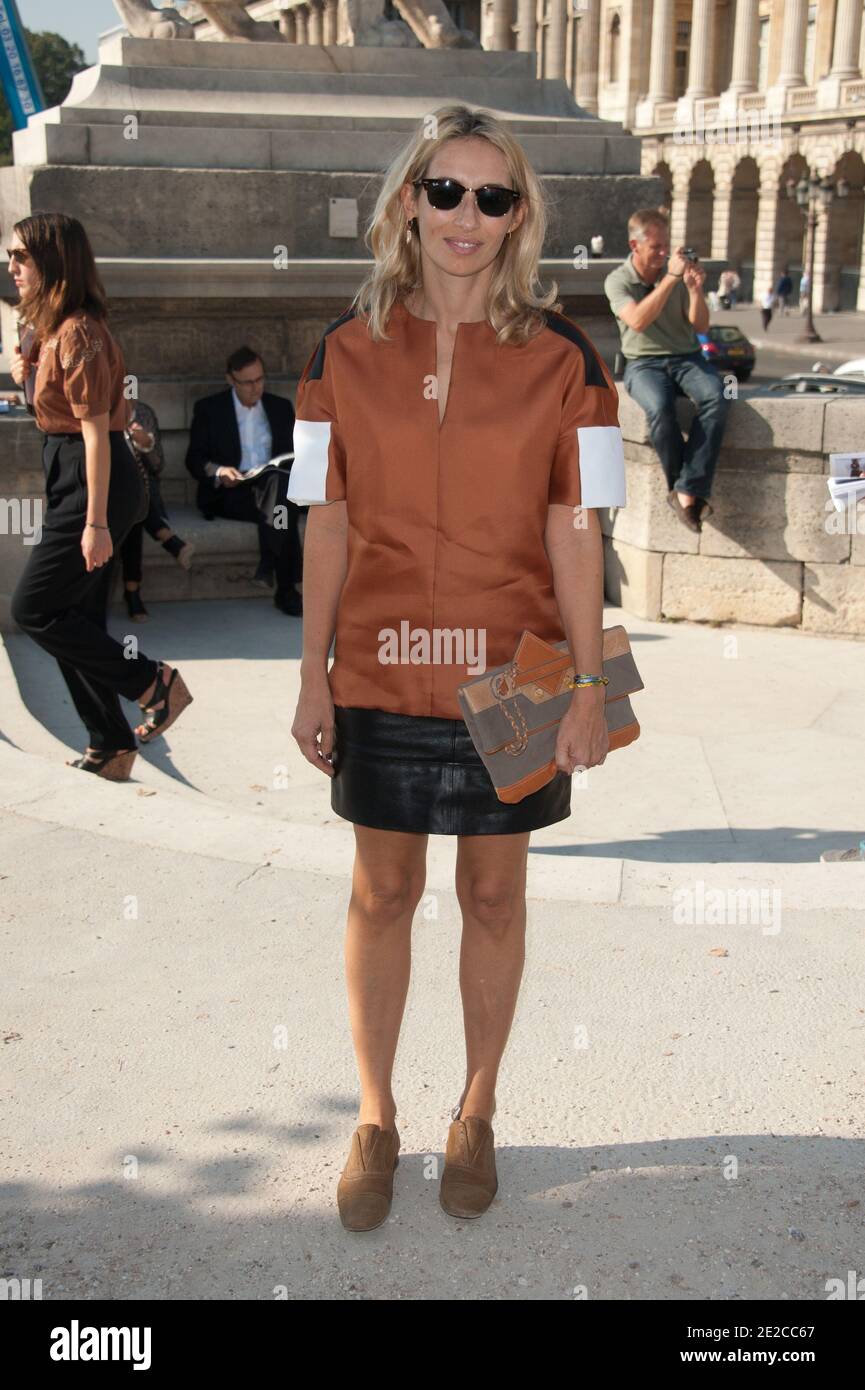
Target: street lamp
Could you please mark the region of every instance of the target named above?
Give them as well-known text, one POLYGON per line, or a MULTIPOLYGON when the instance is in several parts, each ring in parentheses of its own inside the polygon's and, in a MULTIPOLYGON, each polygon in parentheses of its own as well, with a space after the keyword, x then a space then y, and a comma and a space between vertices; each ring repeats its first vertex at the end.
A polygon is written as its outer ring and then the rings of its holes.
POLYGON ((795 201, 805 216, 807 235, 807 247, 808 300, 805 327, 797 342, 823 342, 813 323, 813 301, 816 230, 818 222, 818 211, 821 206, 828 209, 835 197, 844 198, 849 195, 850 187, 849 182, 843 178, 834 181, 827 176, 820 178, 814 171, 809 171, 808 177, 804 175, 797 181, 792 177, 787 179, 785 185, 788 198, 795 201))

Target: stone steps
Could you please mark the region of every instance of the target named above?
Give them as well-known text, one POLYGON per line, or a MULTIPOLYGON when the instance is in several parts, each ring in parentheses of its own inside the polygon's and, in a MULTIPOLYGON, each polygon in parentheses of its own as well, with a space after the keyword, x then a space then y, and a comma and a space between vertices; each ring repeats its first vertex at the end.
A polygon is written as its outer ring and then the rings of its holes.
MULTIPOLYGON (((157 542, 144 534, 142 594, 146 602, 241 598, 272 600, 272 595, 251 581, 259 560, 258 533, 253 524, 216 517, 208 521, 193 505, 169 503, 168 508, 171 524, 176 534, 195 545, 191 571, 187 571, 157 542)), ((112 602, 125 611, 121 570, 117 563, 112 592, 112 602)), ((301 517, 301 536, 304 528, 301 517)))
MULTIPOLYGON (((153 120, 142 116, 135 141, 125 139, 122 112, 113 121, 73 122, 33 124, 16 139, 16 160, 28 164, 76 165, 202 169, 235 169, 335 171, 373 173, 385 167, 404 140, 404 132, 423 114, 420 103, 415 115, 397 127, 393 121, 380 130, 343 126, 339 128, 297 124, 296 129, 278 118, 241 122, 216 113, 209 117, 153 120)), ((520 142, 539 175, 586 176, 607 174, 640 176, 639 153, 628 135, 601 136, 583 130, 552 134, 521 133, 520 142)), ((334 102, 335 96, 321 96, 322 110, 334 102)))
POLYGON ((618 123, 593 117, 578 106, 564 80, 536 78, 536 54, 474 50, 440 51, 280 45, 235 45, 196 43, 194 47, 116 37, 100 46, 100 63, 78 75, 64 104, 32 119, 26 131, 15 133, 15 162, 27 164, 377 172, 384 167, 419 120, 447 99, 485 108, 506 119, 540 174, 640 174, 640 143, 618 123))

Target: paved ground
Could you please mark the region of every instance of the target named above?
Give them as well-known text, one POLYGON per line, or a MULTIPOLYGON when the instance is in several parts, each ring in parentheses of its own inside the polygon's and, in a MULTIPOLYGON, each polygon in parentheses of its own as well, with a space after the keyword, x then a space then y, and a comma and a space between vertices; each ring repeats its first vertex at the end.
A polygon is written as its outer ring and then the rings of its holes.
POLYGON ((763 330, 759 307, 742 305, 728 311, 721 309, 712 313, 712 323, 732 323, 738 325, 756 347, 767 352, 788 354, 803 359, 787 366, 786 371, 793 371, 800 367, 809 370, 814 362, 821 360, 832 368, 846 361, 865 356, 865 316, 862 312, 814 315, 814 325, 822 340, 818 343, 801 343, 796 340, 804 331, 805 321, 797 308, 790 308, 786 314, 774 313, 768 330, 763 330))
POLYGON ((482 1221, 458 1223, 438 1207, 437 1182, 451 1107, 459 1097, 464 1066, 458 985, 459 915, 452 889, 453 840, 431 836, 427 890, 415 921, 413 977, 394 1078, 403 1146, 390 1222, 365 1237, 342 1231, 334 1193, 356 1117, 356 1077, 345 1003, 342 942, 353 834, 330 810, 327 780, 305 764, 291 744, 301 624, 253 600, 193 605, 153 604, 153 622, 136 629, 146 651, 180 663, 196 701, 161 747, 141 751, 133 783, 114 787, 61 765, 83 742, 52 663, 22 635, 0 647, 0 882, 4 1059, 2 1274, 43 1279, 44 1297, 269 1298, 284 1284, 290 1297, 563 1299, 824 1299, 826 1280, 862 1269, 862 1088, 864 864, 819 865, 819 851, 865 834, 862 786, 864 644, 771 630, 646 623, 608 608, 604 623, 626 622, 647 688, 633 699, 644 734, 574 789, 572 819, 532 837, 527 969, 501 1077, 495 1126, 501 1190, 482 1221))

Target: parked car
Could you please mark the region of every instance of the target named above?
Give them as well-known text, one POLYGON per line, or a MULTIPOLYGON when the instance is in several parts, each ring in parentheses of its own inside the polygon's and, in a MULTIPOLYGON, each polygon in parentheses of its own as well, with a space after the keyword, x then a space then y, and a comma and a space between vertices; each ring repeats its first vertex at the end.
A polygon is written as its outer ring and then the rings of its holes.
MULTIPOLYGON (((747 382, 754 368, 756 353, 753 345, 739 328, 727 325, 710 325, 708 333, 697 333, 704 359, 714 365, 719 372, 732 371, 739 382, 747 382)), ((614 379, 621 380, 624 372, 625 358, 619 350, 615 355, 613 373, 614 379)))
POLYGON ((861 376, 865 379, 865 358, 859 358, 847 362, 838 367, 834 370, 833 375, 838 376, 861 376))
POLYGON ((789 394, 796 393, 815 393, 835 395, 848 395, 865 396, 865 376, 841 376, 824 372, 812 372, 793 373, 775 382, 767 383, 760 391, 789 394))
POLYGON ((712 363, 720 372, 732 372, 740 383, 748 380, 754 368, 756 355, 754 347, 743 332, 737 327, 729 325, 710 325, 707 333, 697 333, 705 360, 712 363))

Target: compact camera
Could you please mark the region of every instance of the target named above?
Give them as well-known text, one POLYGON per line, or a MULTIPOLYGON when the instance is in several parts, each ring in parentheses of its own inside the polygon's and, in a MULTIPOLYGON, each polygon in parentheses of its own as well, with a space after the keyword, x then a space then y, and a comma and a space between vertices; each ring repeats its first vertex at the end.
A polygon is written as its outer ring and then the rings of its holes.
POLYGON ((699 261, 698 253, 692 248, 684 248, 681 253, 684 258, 689 261, 695 263, 699 261))

